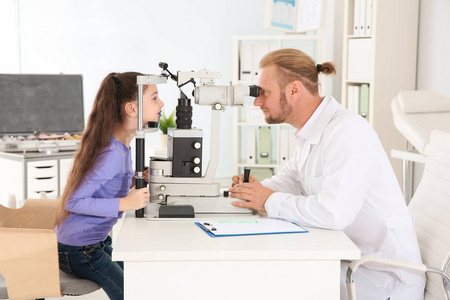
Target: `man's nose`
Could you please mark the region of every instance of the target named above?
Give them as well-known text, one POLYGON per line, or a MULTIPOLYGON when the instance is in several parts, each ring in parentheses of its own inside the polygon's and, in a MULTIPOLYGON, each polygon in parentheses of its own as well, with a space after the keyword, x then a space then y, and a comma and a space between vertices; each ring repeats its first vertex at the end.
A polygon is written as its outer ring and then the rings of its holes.
POLYGON ((262 102, 261 97, 256 97, 254 101, 254 106, 261 106, 262 104, 262 102))

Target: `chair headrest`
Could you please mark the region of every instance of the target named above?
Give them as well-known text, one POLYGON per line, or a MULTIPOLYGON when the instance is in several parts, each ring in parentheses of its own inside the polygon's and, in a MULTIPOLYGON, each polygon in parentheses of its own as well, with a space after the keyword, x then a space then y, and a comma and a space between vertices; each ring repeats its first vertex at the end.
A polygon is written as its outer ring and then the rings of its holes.
POLYGON ((450 99, 438 93, 431 91, 424 91, 404 91, 400 92, 397 96, 398 103, 400 108, 402 112, 407 114, 420 113, 446 112, 450 112, 450 99))

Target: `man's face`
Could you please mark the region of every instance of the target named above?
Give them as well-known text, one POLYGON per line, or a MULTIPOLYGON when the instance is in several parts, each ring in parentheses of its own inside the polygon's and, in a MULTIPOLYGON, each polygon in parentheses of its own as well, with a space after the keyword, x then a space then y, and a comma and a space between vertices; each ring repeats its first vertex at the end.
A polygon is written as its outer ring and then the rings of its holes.
POLYGON ((280 89, 277 79, 277 67, 274 65, 270 65, 261 69, 260 70, 259 85, 261 89, 260 97, 255 98, 254 105, 259 106, 265 115, 265 119, 268 124, 274 124, 285 123, 291 112, 292 108, 288 103, 286 98, 285 91, 280 89))

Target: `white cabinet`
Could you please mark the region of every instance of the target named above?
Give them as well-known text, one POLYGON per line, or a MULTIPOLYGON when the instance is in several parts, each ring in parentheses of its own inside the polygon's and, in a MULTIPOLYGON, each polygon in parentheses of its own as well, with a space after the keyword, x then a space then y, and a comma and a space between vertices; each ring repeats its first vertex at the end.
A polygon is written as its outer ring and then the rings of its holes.
POLYGON ((44 160, 42 161, 35 161, 27 162, 27 198, 39 198, 42 192, 49 198, 53 198, 57 197, 58 193, 58 160, 44 160))
POLYGON ((68 173, 72 165, 74 152, 72 151, 67 151, 58 153, 48 154, 35 152, 15 153, 10 153, 0 152, 0 204, 7 206, 13 205, 12 199, 16 199, 18 205, 27 198, 40 198, 43 193, 49 198, 58 198, 62 193, 67 179, 68 173))
MULTIPOLYGON (((261 179, 269 177, 277 172, 293 154, 295 145, 293 133, 295 129, 291 125, 282 124, 270 125, 265 122, 261 109, 254 107, 252 102, 246 102, 243 108, 233 108, 233 170, 235 174, 242 174, 244 166, 252 169, 252 174, 258 174, 257 178, 261 179), (270 128, 269 132, 262 127, 270 128), (270 131, 270 138, 266 137, 270 131)), ((263 55, 271 51, 284 48, 295 48, 303 51, 319 62, 323 62, 326 50, 326 44, 323 37, 323 32, 319 31, 306 34, 293 34, 266 36, 235 36, 233 43, 233 82, 245 85, 257 84, 258 64, 263 55)), ((321 95, 325 89, 328 78, 320 78, 319 90, 321 95)))
POLYGON ((69 173, 72 167, 73 163, 73 159, 71 158, 67 158, 65 159, 60 159, 59 162, 59 187, 60 195, 63 193, 64 189, 65 188, 69 173))
POLYGON ((24 199, 24 170, 23 165, 20 161, 10 160, 11 159, 0 158, 0 205, 9 207, 11 206, 15 206, 15 202, 14 199, 24 199))
MULTIPOLYGON (((406 140, 395 128, 391 108, 391 100, 402 90, 415 90, 417 49, 419 0, 345 0, 344 17, 342 84, 342 92, 341 103, 349 109, 365 116, 377 133, 388 156, 390 155, 392 149, 402 149, 405 145, 406 140), (361 26, 366 26, 366 30, 361 30, 361 26), (367 30, 367 23, 371 26, 367 30)), ((399 182, 401 182, 402 168, 400 160, 390 159, 399 182)))

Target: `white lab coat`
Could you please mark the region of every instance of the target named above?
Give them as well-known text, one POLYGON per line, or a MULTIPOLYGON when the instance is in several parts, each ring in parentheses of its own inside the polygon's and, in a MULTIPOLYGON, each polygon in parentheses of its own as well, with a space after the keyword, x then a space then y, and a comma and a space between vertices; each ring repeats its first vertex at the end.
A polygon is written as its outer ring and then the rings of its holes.
MULTIPOLYGON (((344 231, 348 236, 360 249, 363 255, 372 255, 420 263, 421 258, 411 216, 404 201, 395 176, 386 154, 375 132, 364 118, 345 110, 333 97, 326 97, 305 125, 296 135, 298 147, 295 154, 279 172, 270 179, 263 180, 262 184, 276 191, 266 201, 265 208, 269 217, 285 219, 301 225, 344 231)), ((355 278, 358 299, 385 299, 390 296, 391 300, 402 299, 423 299, 425 276, 403 271, 374 266, 360 267, 355 278)), ((342 288, 346 278, 341 278, 341 298, 346 299, 346 291, 342 288)), ((343 263, 342 270, 344 275, 348 265, 343 263)))

